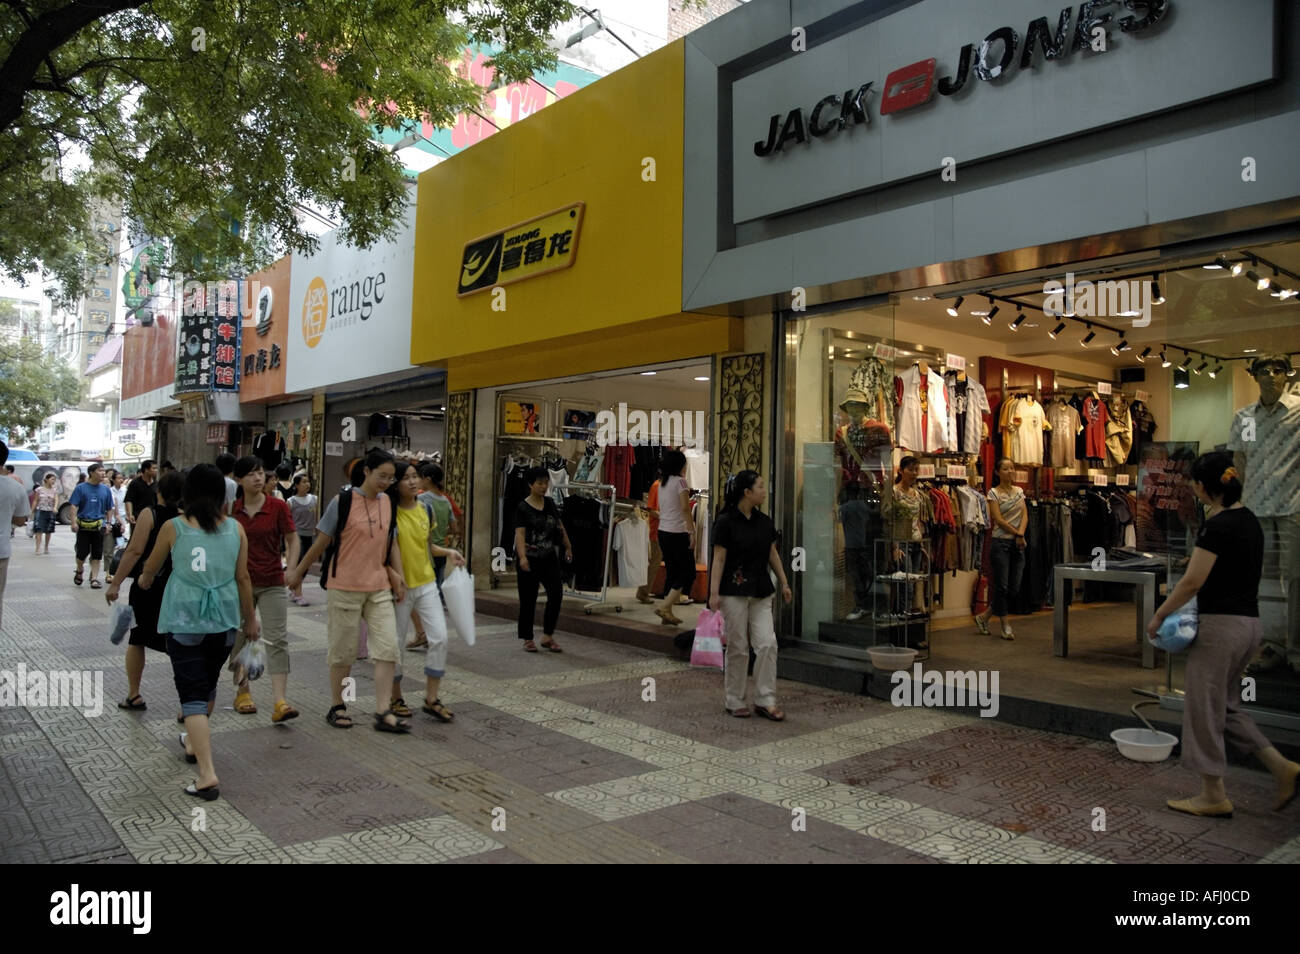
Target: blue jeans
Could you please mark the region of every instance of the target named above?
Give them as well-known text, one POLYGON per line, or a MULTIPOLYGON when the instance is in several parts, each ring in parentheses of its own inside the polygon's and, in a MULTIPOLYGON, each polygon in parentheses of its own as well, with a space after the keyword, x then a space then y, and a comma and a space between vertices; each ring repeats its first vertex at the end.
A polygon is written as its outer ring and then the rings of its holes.
POLYGON ((991 561, 993 597, 990 614, 1002 617, 1007 615, 1010 598, 1019 591, 1025 567, 1024 551, 1019 548, 1015 539, 994 538, 991 542, 991 561))

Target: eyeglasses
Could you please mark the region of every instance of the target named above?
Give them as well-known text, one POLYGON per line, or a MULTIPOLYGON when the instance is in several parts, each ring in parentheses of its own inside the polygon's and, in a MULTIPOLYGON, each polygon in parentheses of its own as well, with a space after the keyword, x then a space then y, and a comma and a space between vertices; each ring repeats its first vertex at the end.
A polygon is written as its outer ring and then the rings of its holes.
POLYGON ((395 475, 378 473, 371 474, 377 483, 382 484, 391 484, 396 480, 395 475))
POLYGON ((1270 367, 1262 368, 1254 372, 1254 377, 1288 376, 1291 372, 1285 368, 1280 366, 1276 367, 1270 367))

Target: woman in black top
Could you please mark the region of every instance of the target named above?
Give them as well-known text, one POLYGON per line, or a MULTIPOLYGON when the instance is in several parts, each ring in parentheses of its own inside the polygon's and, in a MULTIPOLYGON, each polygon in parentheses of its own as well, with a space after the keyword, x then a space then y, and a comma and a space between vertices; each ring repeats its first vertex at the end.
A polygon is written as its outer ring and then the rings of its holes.
POLYGON ((1202 791, 1193 798, 1168 800, 1167 806, 1179 812, 1215 817, 1231 817, 1233 809, 1223 785, 1226 764, 1225 737, 1242 751, 1256 754, 1278 781, 1277 811, 1294 798, 1300 765, 1287 759, 1262 735, 1253 720, 1239 709, 1241 673, 1258 652, 1262 634, 1256 597, 1262 572, 1264 541, 1262 529, 1255 515, 1240 502, 1242 486, 1228 453, 1211 453, 1196 459, 1189 474, 1193 491, 1208 510, 1185 574, 1147 625, 1148 636, 1153 638, 1164 620, 1195 596, 1198 604, 1198 633, 1187 654, 1181 760, 1184 765, 1202 776, 1202 791))
POLYGON ((545 467, 530 467, 525 476, 531 493, 516 507, 514 518, 514 549, 517 560, 517 581, 520 603, 518 622, 518 637, 524 641, 525 652, 538 652, 532 635, 539 584, 545 588, 547 600, 544 616, 544 639, 540 645, 553 653, 562 651, 552 638, 561 609, 562 591, 561 574, 557 549, 562 543, 565 562, 573 562, 572 548, 555 503, 548 497, 549 475, 545 467))
MULTIPOLYGON (((131 630, 125 661, 128 684, 128 694, 125 701, 118 704, 119 708, 143 710, 147 708, 139 690, 146 659, 145 647, 166 653, 166 635, 156 631, 165 585, 156 585, 146 590, 135 584, 147 556, 151 553, 160 528, 179 514, 179 506, 184 487, 184 478, 174 471, 159 480, 157 490, 158 503, 136 513, 135 529, 117 570, 105 591, 106 600, 110 605, 118 599, 122 582, 130 577, 133 581, 128 593, 128 603, 134 612, 136 624, 131 630)), ((170 573, 170 558, 157 578, 164 584, 170 573)))
POLYGON ((793 597, 776 544, 777 534, 772 520, 759 509, 766 500, 766 486, 756 471, 743 470, 728 481, 724 509, 714 524, 709 609, 723 612, 727 649, 725 672, 726 712, 742 719, 753 714, 745 702, 747 693, 749 650, 754 649, 755 711, 774 722, 786 718, 776 704, 777 643, 773 623, 773 585, 769 569, 777 576, 787 604, 793 597))

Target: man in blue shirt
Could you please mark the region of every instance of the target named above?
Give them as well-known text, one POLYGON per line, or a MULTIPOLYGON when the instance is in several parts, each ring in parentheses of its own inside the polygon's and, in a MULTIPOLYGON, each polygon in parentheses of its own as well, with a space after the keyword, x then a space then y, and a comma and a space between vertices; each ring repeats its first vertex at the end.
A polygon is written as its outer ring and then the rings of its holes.
POLYGON ((77 485, 69 501, 72 508, 71 516, 76 532, 75 552, 76 568, 74 583, 79 586, 83 583, 83 565, 88 555, 91 561, 91 589, 101 589, 102 585, 98 578, 99 570, 103 555, 105 528, 114 507, 112 492, 103 482, 103 469, 101 464, 93 463, 87 469, 87 481, 77 485))

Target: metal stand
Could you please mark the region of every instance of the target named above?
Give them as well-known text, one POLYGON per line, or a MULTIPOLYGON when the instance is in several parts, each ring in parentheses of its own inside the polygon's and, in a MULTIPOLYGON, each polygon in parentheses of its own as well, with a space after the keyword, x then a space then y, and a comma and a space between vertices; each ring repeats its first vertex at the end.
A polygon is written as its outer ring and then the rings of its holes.
MULTIPOLYGON (((907 645, 909 637, 917 635, 929 646, 932 597, 931 586, 931 561, 928 540, 897 542, 878 538, 875 542, 875 566, 877 570, 873 582, 873 645, 881 645, 881 636, 888 637, 885 644, 896 645, 897 631, 901 629, 901 645, 907 645), (904 559, 896 563, 892 557, 896 545, 904 550, 904 559), (912 565, 908 551, 919 552, 918 565, 912 565), (889 573, 881 573, 878 568, 895 567, 889 573)), ((916 661, 925 661, 931 657, 927 647, 917 653, 916 661)))
POLYGON ((570 491, 575 491, 581 495, 593 497, 609 507, 609 521, 604 533, 601 588, 597 594, 566 587, 563 591, 564 596, 587 601, 588 605, 584 609, 584 613, 589 616, 594 610, 611 608, 617 613, 621 613, 623 608, 621 604, 609 600, 608 591, 612 550, 614 506, 616 501, 616 488, 610 484, 586 483, 575 483, 571 482, 563 487, 566 497, 575 495, 570 491))

